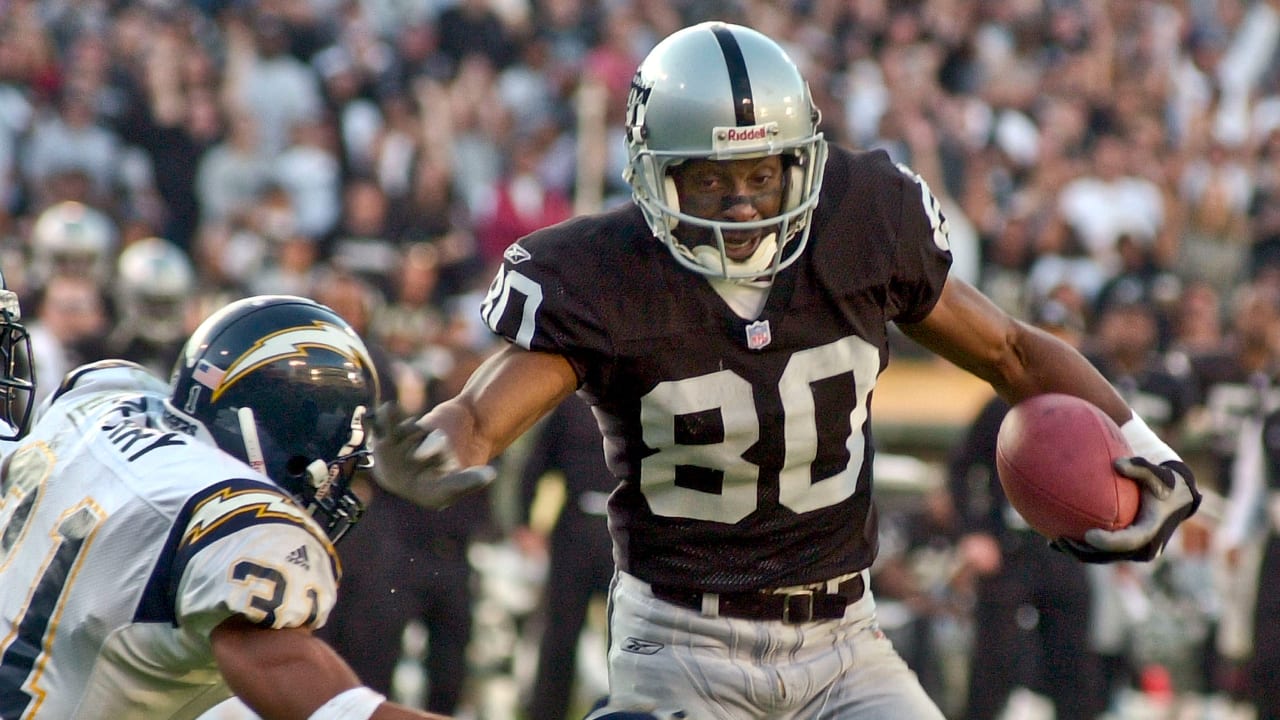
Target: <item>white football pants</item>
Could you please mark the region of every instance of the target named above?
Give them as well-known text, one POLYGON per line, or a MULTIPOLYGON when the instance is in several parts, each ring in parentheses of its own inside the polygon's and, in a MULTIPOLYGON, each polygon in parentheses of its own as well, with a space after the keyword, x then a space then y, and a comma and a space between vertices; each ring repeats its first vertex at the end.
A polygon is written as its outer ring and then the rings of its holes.
POLYGON ((646 582, 623 572, 616 574, 610 596, 609 676, 611 696, 636 697, 664 711, 683 711, 688 720, 944 720, 944 716, 877 625, 874 599, 869 588, 860 600, 850 605, 841 620, 821 620, 803 624, 711 617, 655 598, 646 582))

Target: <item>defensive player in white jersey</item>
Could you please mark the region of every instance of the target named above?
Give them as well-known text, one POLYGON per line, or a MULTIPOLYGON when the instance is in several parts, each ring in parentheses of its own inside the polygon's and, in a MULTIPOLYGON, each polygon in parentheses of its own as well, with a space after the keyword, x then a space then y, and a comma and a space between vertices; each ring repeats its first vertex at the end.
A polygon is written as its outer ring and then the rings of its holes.
POLYGON ((3 720, 146 719, 194 718, 234 693, 264 719, 438 718, 392 704, 366 686, 312 630, 324 623, 334 601, 340 570, 333 544, 364 510, 349 485, 356 468, 368 465, 364 416, 378 398, 378 378, 361 338, 331 310, 304 298, 264 296, 234 302, 207 319, 187 341, 168 384, 132 362, 102 361, 70 372, 39 409, 32 429, 5 457, 0 478, 0 716, 3 720))
POLYGON ((475 372, 460 394, 415 420, 396 423, 394 413, 378 411, 374 449, 384 487, 431 506, 487 481, 492 473, 483 465, 575 390, 594 407, 610 468, 620 481, 607 506, 617 572, 611 593, 609 669, 612 706, 681 711, 694 720, 940 720, 942 714, 876 625, 875 603, 865 581, 877 549, 870 408, 878 375, 889 362, 890 326, 987 381, 1011 403, 1042 392, 1073 393, 1096 403, 1121 426, 1135 453, 1118 468, 1144 486, 1139 521, 1123 531, 1095 534, 1062 550, 1092 561, 1151 559, 1199 502, 1191 472, 1071 346, 1007 315, 960 278, 951 276, 947 224, 925 182, 880 151, 862 152, 826 145, 806 82, 778 43, 747 27, 708 22, 678 31, 654 47, 633 78, 625 128, 634 205, 579 218, 533 233, 509 247, 481 311, 487 325, 510 343, 475 372))

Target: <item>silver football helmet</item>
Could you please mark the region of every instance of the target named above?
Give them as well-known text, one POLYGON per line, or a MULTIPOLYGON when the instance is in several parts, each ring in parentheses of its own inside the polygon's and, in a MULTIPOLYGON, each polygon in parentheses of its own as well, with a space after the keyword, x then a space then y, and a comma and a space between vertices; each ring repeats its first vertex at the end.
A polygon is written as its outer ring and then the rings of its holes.
POLYGON ((196 279, 193 265, 184 251, 169 241, 156 237, 148 237, 132 242, 121 252, 116 264, 115 292, 122 320, 137 337, 157 343, 174 342, 186 336, 186 304, 196 288, 196 279))
POLYGON ((104 212, 76 201, 63 201, 49 207, 40 213, 32 227, 30 241, 31 273, 36 282, 42 284, 55 274, 63 274, 89 277, 103 284, 109 280, 113 266, 118 240, 116 225, 104 212))
POLYGON ((623 173, 654 235, 664 242, 681 265, 701 274, 733 280, 752 280, 770 276, 794 262, 807 245, 812 213, 817 205, 827 153, 826 141, 817 129, 821 116, 796 65, 776 42, 749 27, 710 21, 683 29, 662 40, 641 63, 632 81, 627 110, 626 139, 630 164, 623 173), (670 170, 690 159, 730 160, 782 154, 786 174, 782 210, 778 216, 746 223, 699 218, 682 212, 670 170), (724 232, 763 230, 777 233, 764 248, 777 247, 771 256, 740 263, 732 261, 725 253, 724 232), (677 239, 676 228, 681 224, 710 230, 717 247, 695 249, 677 239))

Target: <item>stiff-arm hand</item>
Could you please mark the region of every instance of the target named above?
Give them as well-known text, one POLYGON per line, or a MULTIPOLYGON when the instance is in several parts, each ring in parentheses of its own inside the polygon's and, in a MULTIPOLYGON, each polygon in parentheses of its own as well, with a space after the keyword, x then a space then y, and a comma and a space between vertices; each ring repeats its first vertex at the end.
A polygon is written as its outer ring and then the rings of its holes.
POLYGON ((377 411, 372 422, 373 432, 374 478, 383 489, 425 507, 439 509, 446 507, 464 495, 488 485, 496 478, 496 470, 488 465, 461 467, 453 448, 444 431, 422 426, 417 418, 410 417, 394 404, 385 402, 377 411))

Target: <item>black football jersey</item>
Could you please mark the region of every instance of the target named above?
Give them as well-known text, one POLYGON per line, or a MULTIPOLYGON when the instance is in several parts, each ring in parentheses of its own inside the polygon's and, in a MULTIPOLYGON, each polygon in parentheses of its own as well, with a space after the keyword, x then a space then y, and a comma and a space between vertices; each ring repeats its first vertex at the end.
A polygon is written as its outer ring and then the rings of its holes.
POLYGON ((777 275, 759 318, 745 321, 733 312, 704 277, 679 266, 633 206, 571 220, 534 233, 509 247, 481 309, 490 329, 524 348, 564 355, 575 368, 604 435, 608 466, 621 482, 610 499, 609 522, 619 568, 647 581, 720 592, 772 588, 819 581, 869 567, 875 555, 877 532, 871 494, 872 442, 869 415, 875 380, 888 361, 887 323, 923 320, 938 299, 951 265, 945 223, 927 186, 880 151, 860 154, 832 147, 808 248, 797 262, 777 275))

